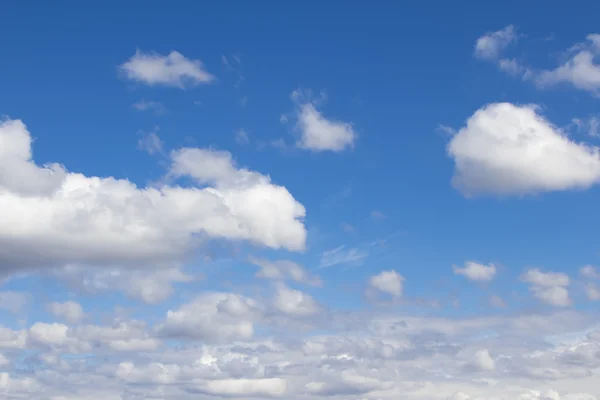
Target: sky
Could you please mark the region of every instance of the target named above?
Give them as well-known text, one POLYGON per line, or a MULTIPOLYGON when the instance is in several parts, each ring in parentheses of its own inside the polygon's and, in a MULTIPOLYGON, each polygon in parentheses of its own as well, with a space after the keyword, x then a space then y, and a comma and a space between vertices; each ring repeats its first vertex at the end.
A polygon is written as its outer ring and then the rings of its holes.
POLYGON ((465 2, 377 2, 180 1, 26 2, 11 0, 0 3, 0 381, 0 398, 46 400, 147 400, 264 399, 307 400, 600 400, 600 245, 597 234, 600 173, 600 33, 597 22, 600 5, 593 1, 465 2))

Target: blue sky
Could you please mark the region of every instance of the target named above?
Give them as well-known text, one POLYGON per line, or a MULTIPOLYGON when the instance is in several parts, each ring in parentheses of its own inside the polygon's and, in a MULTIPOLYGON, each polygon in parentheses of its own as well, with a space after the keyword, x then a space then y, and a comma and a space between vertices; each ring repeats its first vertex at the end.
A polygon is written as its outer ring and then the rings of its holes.
POLYGON ((180 2, 25 3, 13 1, 0 6, 3 61, 0 68, 0 391, 10 399, 186 399, 190 398, 391 399, 402 395, 409 399, 597 399, 600 368, 597 303, 600 299, 600 255, 596 234, 600 155, 599 144, 600 44, 593 1, 573 7, 553 2, 454 5, 436 0, 412 4, 350 2, 254 3, 228 1, 211 4, 180 2))

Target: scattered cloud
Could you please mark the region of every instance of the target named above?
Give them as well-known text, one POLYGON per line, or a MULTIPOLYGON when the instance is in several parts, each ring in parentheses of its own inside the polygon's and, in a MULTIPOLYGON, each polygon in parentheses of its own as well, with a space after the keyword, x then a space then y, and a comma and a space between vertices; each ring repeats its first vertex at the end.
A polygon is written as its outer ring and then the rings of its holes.
POLYGON ((378 291, 382 293, 390 295, 393 297, 401 297, 403 292, 403 288, 404 278, 394 270, 387 270, 373 276, 369 278, 369 287, 378 291))
POLYGON ((572 304, 567 287, 571 283, 569 278, 565 273, 551 272, 543 272, 536 268, 535 269, 531 269, 521 276, 521 280, 530 284, 530 290, 535 297, 541 301, 550 305, 558 307, 564 307, 569 306, 572 304))
POLYGON ((147 84, 151 86, 160 85, 173 87, 177 87, 182 89, 200 84, 212 83, 216 78, 206 71, 203 63, 199 60, 192 60, 187 58, 177 51, 172 51, 166 56, 151 52, 144 52, 137 50, 135 54, 127 61, 118 67, 127 79, 147 84))
POLYGON ((589 283, 591 284, 586 285, 585 292, 588 299, 592 301, 600 301, 600 289, 597 285, 593 284, 589 283))
POLYGON ((62 303, 58 302, 52 302, 47 305, 47 308, 50 313, 59 319, 64 320, 72 324, 80 322, 85 316, 84 310, 80 304, 74 301, 67 301, 62 303))
POLYGON ((584 131, 591 137, 600 137, 600 117, 596 116, 591 116, 588 118, 573 118, 572 123, 576 126, 578 131, 584 131))
POLYGON ((238 129, 235 134, 235 139, 237 144, 242 145, 248 144, 250 140, 249 136, 247 131, 243 129, 238 129))
POLYGON ((506 307, 506 304, 504 300, 500 297, 496 295, 492 295, 491 297, 490 295, 490 305, 496 308, 502 308, 506 307))
POLYGON ((148 133, 142 133, 142 137, 138 141, 138 149, 147 152, 150 156, 158 153, 164 153, 164 144, 158 135, 156 130, 148 133))
POLYGON ((260 269, 256 276, 261 278, 275 280, 281 280, 290 279, 296 282, 313 286, 322 286, 322 282, 320 278, 313 275, 300 265, 288 260, 282 260, 270 261, 266 259, 253 257, 249 257, 248 261, 253 264, 259 267, 260 269))
POLYGON ((284 283, 278 283, 276 289, 276 293, 273 302, 275 309, 284 314, 292 316, 303 317, 314 315, 320 312, 320 308, 316 301, 309 295, 301 291, 289 288, 284 283))
POLYGON ((478 58, 489 60, 494 60, 500 57, 503 51, 511 44, 517 40, 516 28, 512 25, 509 25, 504 28, 494 32, 489 32, 477 39, 475 46, 475 50, 474 54, 478 58))
POLYGON ((340 225, 341 227, 344 232, 352 233, 356 231, 356 229, 353 225, 344 222, 340 225))
POLYGON ((159 102, 142 99, 132 105, 132 109, 133 108, 139 111, 151 111, 158 115, 162 115, 166 112, 166 108, 159 102))
POLYGON ((383 220, 387 218, 387 217, 383 212, 376 210, 375 210, 371 212, 371 218, 375 219, 376 220, 383 220))
POLYGON ((325 251, 321 256, 319 267, 321 268, 325 268, 341 264, 361 264, 368 255, 369 252, 355 248, 346 249, 346 245, 342 245, 335 248, 325 251))
POLYGON ((544 70, 539 72, 536 77, 536 82, 539 86, 544 87, 550 86, 562 83, 567 83, 572 85, 578 89, 590 92, 595 95, 600 94, 600 65, 596 61, 600 53, 600 34, 589 34, 586 39, 586 42, 580 43, 569 50, 570 54, 568 60, 558 67, 552 70, 544 70))
POLYGON ((461 275, 472 281, 485 282, 489 282, 495 277, 497 270, 494 264, 485 265, 472 261, 467 261, 464 267, 462 268, 453 265, 453 270, 456 275, 461 275))
POLYGON ((600 279, 600 271, 595 267, 591 265, 586 265, 582 267, 581 266, 580 273, 581 275, 589 279, 600 279))
POLYGON ((468 196, 483 194, 510 195, 523 195, 543 192, 576 189, 586 189, 600 181, 600 156, 598 148, 570 140, 565 133, 538 114, 538 108, 530 105, 519 106, 508 103, 495 103, 482 107, 469 118, 466 125, 453 136, 447 147, 448 154, 454 159, 455 165, 453 184, 459 191, 468 196))
POLYGON ((246 240, 254 244, 276 249, 281 248, 297 251, 305 248, 306 231, 302 221, 306 210, 284 187, 272 183, 269 177, 250 170, 237 168, 230 153, 201 148, 184 148, 170 152, 170 179, 185 177, 199 185, 193 187, 167 186, 140 188, 128 180, 90 176, 69 172, 60 164, 37 165, 31 158, 31 135, 20 120, 6 120, 0 124, 0 209, 0 270, 78 265, 101 266, 109 265, 159 267, 182 261, 210 239, 246 240))
POLYGON ((346 122, 328 119, 316 108, 324 99, 323 95, 320 100, 311 99, 310 94, 299 89, 292 93, 291 97, 296 106, 296 116, 297 120, 295 128, 301 137, 296 144, 299 148, 310 150, 315 152, 326 151, 340 152, 353 147, 358 136, 352 124, 346 122))

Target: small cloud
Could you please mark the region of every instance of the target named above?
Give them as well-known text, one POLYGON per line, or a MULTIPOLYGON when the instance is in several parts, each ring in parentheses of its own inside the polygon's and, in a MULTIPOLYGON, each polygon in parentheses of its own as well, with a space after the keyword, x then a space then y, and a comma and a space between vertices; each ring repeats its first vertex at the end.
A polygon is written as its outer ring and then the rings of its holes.
POLYGON ((454 135, 457 131, 453 128, 449 126, 441 124, 439 124, 435 130, 446 135, 450 136, 454 135))
POLYGON ((572 304, 567 287, 571 283, 569 278, 565 273, 551 272, 543 272, 536 268, 535 269, 531 269, 521 276, 521 280, 530 284, 530 290, 534 297, 547 304, 557 307, 565 307, 572 304))
POLYGON ((489 301, 490 301, 490 305, 496 308, 502 308, 506 307, 506 304, 504 300, 500 297, 496 295, 491 295, 489 301))
POLYGON ((600 273, 597 269, 597 268, 591 265, 586 265, 580 269, 580 274, 585 277, 589 279, 600 279, 600 273))
POLYGON ((240 105, 241 107, 245 107, 247 105, 248 101, 248 97, 246 96, 242 96, 240 99, 240 105))
POLYGON ((403 290, 403 286, 404 278, 394 270, 387 270, 373 276, 369 279, 369 288, 391 296, 397 298, 402 296, 403 290))
POLYGON ((132 105, 132 109, 133 108, 139 111, 153 111, 155 114, 160 115, 164 114, 166 112, 166 108, 160 103, 155 101, 149 101, 142 99, 132 105))
POLYGON ((588 284, 586 287, 585 292, 588 299, 592 301, 599 301, 600 299, 600 289, 597 285, 593 284, 588 284))
POLYGON ((376 210, 375 210, 371 212, 371 218, 375 219, 376 220, 383 220, 387 218, 387 217, 383 212, 376 210))
POLYGON ((351 233, 356 231, 356 229, 353 225, 344 222, 344 223, 341 224, 341 228, 346 232, 351 233))
POLYGON ((206 71, 203 64, 200 60, 192 60, 187 58, 177 51, 173 51, 166 55, 162 55, 152 52, 144 52, 137 50, 135 54, 126 62, 118 67, 127 79, 140 82, 152 86, 160 85, 164 86, 177 87, 182 89, 196 85, 210 83, 214 81, 215 77, 206 71))
POLYGON ((248 134, 247 131, 242 128, 236 131, 235 139, 237 144, 243 145, 248 144, 250 139, 248 134))
POLYGON ((364 251, 354 248, 346 249, 345 244, 336 248, 328 250, 323 253, 321 257, 319 268, 325 268, 341 264, 361 264, 368 255, 368 251, 364 251))
POLYGON ((149 133, 143 134, 142 138, 139 139, 138 144, 138 149, 146 152, 151 155, 158 153, 163 153, 163 143, 155 131, 149 133))
POLYGON ((292 93, 291 98, 296 106, 296 116, 297 120, 295 128, 300 135, 300 139, 296 143, 297 147, 317 152, 326 151, 340 152, 348 148, 354 147, 355 142, 358 136, 351 123, 326 118, 316 107, 325 100, 327 96, 322 92, 320 98, 312 99, 311 91, 303 91, 299 89, 292 93))
POLYGON ((496 273, 496 267, 492 264, 486 265, 480 264, 476 262, 470 261, 466 261, 464 269, 453 265, 454 274, 463 276, 470 280, 480 282, 487 282, 491 281, 494 277, 496 273))
POLYGON ((474 53, 475 57, 488 60, 494 60, 498 58, 504 50, 504 49, 517 40, 516 29, 513 25, 509 25, 504 28, 494 32, 489 32, 477 39, 474 53))

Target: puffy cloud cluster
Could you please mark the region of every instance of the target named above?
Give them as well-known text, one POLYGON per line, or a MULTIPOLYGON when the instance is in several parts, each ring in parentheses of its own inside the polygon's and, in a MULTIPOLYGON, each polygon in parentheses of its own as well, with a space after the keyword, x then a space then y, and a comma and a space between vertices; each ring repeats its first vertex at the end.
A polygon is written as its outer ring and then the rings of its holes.
POLYGON ((509 103, 494 103, 483 107, 474 113, 463 127, 451 139, 446 150, 455 163, 453 185, 464 194, 469 196, 485 194, 507 195, 524 195, 543 192, 588 188, 600 182, 600 154, 598 148, 574 141, 538 113, 537 107, 529 105, 520 106, 509 103))
POLYGON ((197 148, 186 148, 171 152, 170 177, 188 177, 194 179, 198 186, 189 187, 162 185, 158 187, 139 188, 131 181, 109 177, 86 176, 80 173, 69 172, 59 164, 36 165, 32 157, 32 138, 25 125, 20 120, 4 120, 0 125, 0 221, 0 270, 73 265, 130 266, 166 266, 181 262, 208 239, 246 240, 262 246, 302 251, 307 235, 302 220, 306 209, 282 186, 273 184, 268 176, 236 167, 229 153, 197 148))

